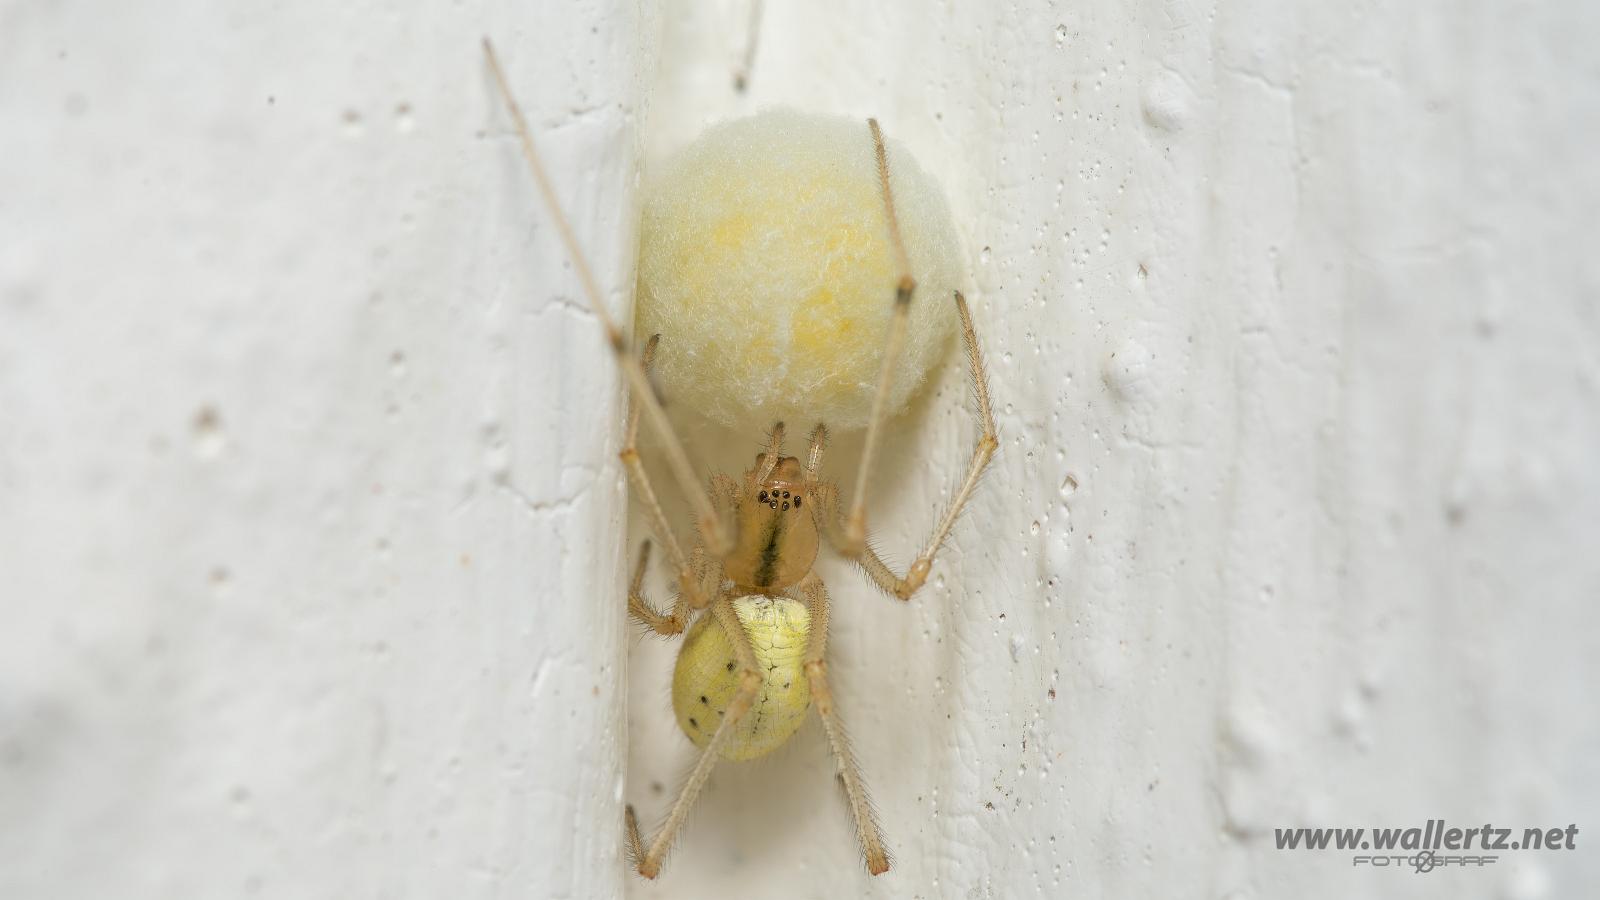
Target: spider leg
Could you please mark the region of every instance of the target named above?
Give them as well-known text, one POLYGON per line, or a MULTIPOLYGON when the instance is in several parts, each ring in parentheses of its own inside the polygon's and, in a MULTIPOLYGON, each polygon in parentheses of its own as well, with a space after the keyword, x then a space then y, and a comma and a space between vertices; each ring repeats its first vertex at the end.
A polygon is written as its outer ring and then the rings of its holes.
POLYGON ((808 486, 815 484, 818 480, 818 474, 823 453, 827 443, 828 435, 825 425, 819 422, 814 428, 810 436, 805 465, 805 480, 808 486))
POLYGON ((643 594, 642 583, 647 567, 651 545, 648 540, 641 544, 639 555, 628 593, 628 610, 635 618, 659 635, 674 635, 682 632, 687 622, 689 611, 689 599, 681 592, 674 602, 670 613, 662 613, 653 606, 643 594))
POLYGON ((839 773, 869 872, 875 876, 888 871, 891 862, 884 848, 875 812, 834 702, 827 676, 825 656, 828 628, 829 603, 825 585, 813 571, 793 589, 809 609, 810 627, 804 665, 814 707, 818 713, 839 768, 839 773))
POLYGON ((988 387, 986 370, 968 306, 962 294, 958 290, 954 295, 962 327, 963 340, 973 392, 976 400, 982 431, 974 447, 965 475, 950 504, 921 553, 911 566, 908 578, 914 582, 909 588, 912 592, 923 583, 930 569, 935 554, 948 535, 960 513, 970 498, 980 478, 999 446, 988 387))
POLYGON ((982 429, 963 478, 950 503, 918 557, 914 560, 904 578, 897 576, 864 541, 857 543, 849 530, 849 522, 839 514, 837 487, 827 482, 816 482, 808 490, 815 494, 813 515, 823 533, 840 553, 856 560, 879 587, 904 601, 925 583, 935 555, 949 533, 998 447, 998 441, 987 384, 986 372, 969 309, 962 295, 957 291, 954 296, 962 326, 969 371, 982 429))
POLYGON ((875 118, 867 121, 873 141, 891 246, 900 273, 877 385, 869 417, 869 423, 852 497, 853 501, 846 523, 846 555, 856 556, 864 549, 866 537, 865 505, 868 480, 887 414, 887 401, 908 325, 910 303, 916 286, 900 231, 891 188, 886 153, 880 128, 875 118))
MULTIPOLYGON (((669 558, 677 573, 681 601, 685 599, 695 609, 705 608, 715 588, 706 588, 704 579, 695 577, 702 567, 687 558, 663 510, 637 449, 637 434, 641 411, 639 403, 631 403, 624 434, 624 445, 619 456, 652 530, 665 546, 669 558)), ((651 370, 660 335, 652 335, 640 355, 640 365, 647 374, 651 370)), ((665 632, 650 618, 635 610, 635 614, 659 633, 670 634, 681 632, 684 623, 682 617, 674 614, 678 627, 665 632)), ((630 594, 630 609, 634 609, 633 598, 630 594)))
POLYGON ((664 822, 653 838, 647 843, 641 840, 635 815, 631 806, 627 808, 626 822, 629 843, 640 875, 648 879, 656 878, 678 832, 741 719, 752 707, 762 684, 762 674, 748 636, 734 609, 731 593, 723 593, 710 605, 710 611, 729 638, 739 667, 739 688, 717 728, 704 748, 664 822))
POLYGON ((649 418, 659 438, 674 477, 695 510, 702 539, 712 554, 720 558, 731 552, 733 544, 727 524, 717 515, 703 487, 696 478, 688 456, 670 423, 641 363, 627 351, 627 340, 607 310, 594 275, 556 198, 553 186, 540 160, 526 119, 511 91, 503 69, 488 39, 483 39, 483 50, 495 83, 513 119, 525 159, 577 272, 585 294, 605 333, 606 339, 632 390, 634 401, 649 418))
POLYGON ((765 481, 771 474, 780 459, 785 433, 785 424, 780 421, 775 423, 769 435, 768 445, 763 455, 761 463, 747 474, 746 485, 747 490, 753 490, 756 485, 765 481))

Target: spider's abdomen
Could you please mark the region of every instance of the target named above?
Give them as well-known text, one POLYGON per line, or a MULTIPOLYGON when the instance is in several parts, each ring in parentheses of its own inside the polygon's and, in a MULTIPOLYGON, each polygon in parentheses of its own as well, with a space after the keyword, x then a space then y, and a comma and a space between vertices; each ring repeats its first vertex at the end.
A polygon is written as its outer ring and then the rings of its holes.
MULTIPOLYGON (((780 597, 746 596, 734 600, 735 611, 750 638, 763 681, 753 705, 737 725, 721 755, 735 761, 757 758, 782 745, 802 725, 810 703, 809 685, 803 671, 803 658, 810 630, 810 616, 804 604, 780 597)), ((690 630, 678 655, 673 680, 673 706, 680 728, 697 746, 704 747, 711 739, 738 690, 739 676, 733 645, 713 615, 703 615, 690 630)))

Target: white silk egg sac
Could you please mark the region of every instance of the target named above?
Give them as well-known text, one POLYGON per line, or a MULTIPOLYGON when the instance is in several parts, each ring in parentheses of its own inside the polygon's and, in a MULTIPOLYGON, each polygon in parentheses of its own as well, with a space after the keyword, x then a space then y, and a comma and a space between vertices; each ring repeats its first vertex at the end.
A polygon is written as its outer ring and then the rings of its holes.
MULTIPOLYGON (((641 220, 636 321, 639 336, 663 335, 654 366, 669 401, 731 427, 764 427, 775 421, 824 422, 837 431, 861 428, 867 424, 899 280, 869 125, 864 120, 779 109, 714 126, 652 173, 645 187, 641 220)), ((957 323, 952 293, 963 286, 964 259, 948 205, 939 187, 902 147, 886 138, 890 185, 912 275, 916 280, 903 353, 888 401, 891 415, 904 408, 952 339, 957 323)))

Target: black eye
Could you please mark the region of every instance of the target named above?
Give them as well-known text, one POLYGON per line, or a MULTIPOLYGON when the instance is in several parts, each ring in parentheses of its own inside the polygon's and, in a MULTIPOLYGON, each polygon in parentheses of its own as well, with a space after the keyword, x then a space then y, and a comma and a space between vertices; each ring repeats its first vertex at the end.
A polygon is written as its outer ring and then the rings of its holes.
POLYGON ((781 508, 784 510, 789 510, 790 506, 789 502, 783 502, 781 508))
POLYGON ((800 508, 802 500, 802 497, 796 496, 793 501, 794 505, 796 509, 800 508))
POLYGON ((761 491, 759 495, 759 500, 762 502, 766 502, 768 498, 768 495, 766 491, 761 491))
POLYGON ((790 491, 782 491, 782 497, 786 499, 790 497, 790 491))

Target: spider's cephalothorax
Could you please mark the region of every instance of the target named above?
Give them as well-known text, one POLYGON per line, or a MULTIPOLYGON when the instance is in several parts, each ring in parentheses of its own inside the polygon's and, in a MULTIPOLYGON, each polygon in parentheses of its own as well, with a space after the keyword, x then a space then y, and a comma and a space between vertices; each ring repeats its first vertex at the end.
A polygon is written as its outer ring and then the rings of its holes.
POLYGON ((735 548, 724 564, 724 576, 740 588, 760 592, 779 590, 799 582, 810 570, 817 556, 819 539, 817 525, 805 507, 805 487, 799 459, 785 456, 773 463, 766 454, 759 454, 756 468, 748 471, 735 510, 735 548))
POLYGON ((827 430, 818 423, 803 458, 783 456, 784 426, 774 425, 767 447, 741 479, 715 475, 706 491, 665 415, 647 374, 660 336, 652 337, 638 357, 627 352, 627 340, 610 317, 536 153, 526 122, 510 95, 502 69, 485 40, 490 68, 515 120, 524 153, 633 396, 621 456, 640 504, 666 551, 679 589, 670 612, 657 611, 641 594, 650 545, 642 545, 628 597, 629 612, 657 634, 676 635, 688 630, 674 675, 673 702, 680 725, 702 752, 661 827, 649 842, 642 841, 631 805, 626 816, 628 846, 640 874, 653 879, 717 760, 758 757, 786 741, 810 709, 815 709, 832 748, 869 873, 887 872, 890 862, 860 773, 846 742, 827 676, 828 592, 812 568, 822 539, 853 561, 885 592, 905 601, 927 580, 932 561, 998 446, 983 364, 969 310, 960 292, 953 293, 982 431, 949 506, 903 578, 891 570, 866 543, 866 488, 885 419, 895 363, 905 343, 908 313, 915 285, 898 227, 882 137, 876 121, 868 120, 884 211, 884 222, 900 275, 892 289, 894 306, 849 510, 842 507, 839 486, 819 476, 827 430), (675 479, 694 509, 696 541, 686 553, 667 519, 634 446, 641 414, 650 418, 675 479))

